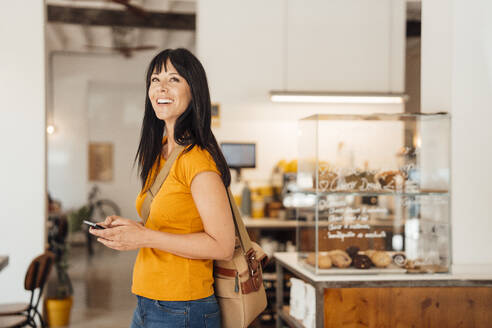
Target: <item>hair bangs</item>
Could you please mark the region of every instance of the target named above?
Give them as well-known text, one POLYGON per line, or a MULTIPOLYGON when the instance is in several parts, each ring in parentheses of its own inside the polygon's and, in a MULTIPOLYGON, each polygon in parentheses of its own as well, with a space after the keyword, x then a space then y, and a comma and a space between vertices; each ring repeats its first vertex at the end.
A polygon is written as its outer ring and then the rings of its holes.
POLYGON ((147 82, 151 82, 150 81, 152 74, 160 74, 163 67, 166 73, 168 68, 167 66, 168 60, 172 64, 179 74, 189 82, 189 75, 184 56, 180 55, 180 49, 166 49, 158 54, 152 61, 148 67, 147 78, 147 82))
POLYGON ((160 74, 162 70, 163 65, 165 70, 167 73, 167 67, 166 69, 165 65, 167 61, 170 57, 169 51, 167 50, 163 51, 157 55, 151 63, 148 71, 150 76, 151 75, 155 73, 160 74))

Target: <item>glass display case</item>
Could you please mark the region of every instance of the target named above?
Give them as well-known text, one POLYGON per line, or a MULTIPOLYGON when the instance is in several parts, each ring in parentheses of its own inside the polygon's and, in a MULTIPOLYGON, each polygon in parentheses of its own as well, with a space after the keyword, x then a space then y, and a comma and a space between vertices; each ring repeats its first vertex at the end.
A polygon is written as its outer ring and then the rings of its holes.
POLYGON ((317 274, 418 273, 448 272, 450 265, 450 116, 446 113, 428 114, 319 115, 300 120, 298 142, 299 150, 296 199, 298 225, 297 232, 298 260, 307 268, 317 274))

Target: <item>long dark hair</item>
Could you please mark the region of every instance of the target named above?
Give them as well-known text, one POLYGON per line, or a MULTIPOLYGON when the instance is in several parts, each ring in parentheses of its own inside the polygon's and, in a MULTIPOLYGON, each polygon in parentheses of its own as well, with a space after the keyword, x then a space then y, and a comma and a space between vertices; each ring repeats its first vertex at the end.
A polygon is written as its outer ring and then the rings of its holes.
POLYGON ((176 120, 173 137, 177 144, 184 146, 189 146, 185 151, 190 151, 193 147, 198 146, 208 151, 214 160, 221 175, 221 179, 227 188, 230 184, 231 177, 229 169, 221 150, 211 129, 211 100, 205 70, 197 58, 187 49, 180 48, 176 49, 166 49, 155 56, 150 63, 147 70, 146 81, 145 111, 140 136, 140 141, 135 159, 137 163, 143 190, 146 186, 146 183, 155 162, 160 159, 162 148, 162 140, 165 129, 165 122, 157 118, 148 95, 151 76, 155 71, 158 75, 169 59, 178 72, 189 84, 192 98, 188 107, 176 120))

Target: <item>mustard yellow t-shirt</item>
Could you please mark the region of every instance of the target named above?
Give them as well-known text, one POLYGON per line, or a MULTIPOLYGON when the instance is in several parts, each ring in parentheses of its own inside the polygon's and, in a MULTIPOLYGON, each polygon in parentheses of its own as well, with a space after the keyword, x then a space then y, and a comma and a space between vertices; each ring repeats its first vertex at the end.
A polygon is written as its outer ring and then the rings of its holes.
MULTIPOLYGON (((213 294, 213 261, 184 258, 161 250, 149 248, 140 248, 134 267, 132 293, 155 300, 172 301, 178 301, 193 300, 207 297, 213 294)), ((153 201, 145 227, 153 230, 177 234, 186 234, 204 231, 202 220, 193 200, 190 189, 193 178, 199 173, 206 171, 212 171, 220 174, 211 155, 205 150, 196 146, 188 152, 183 151, 172 166, 168 176, 153 201)), ((136 200, 136 207, 139 214, 146 194, 140 193, 136 200)), ((165 162, 162 157, 158 170, 162 168, 165 162)), ((155 164, 152 179, 156 174, 155 164)))

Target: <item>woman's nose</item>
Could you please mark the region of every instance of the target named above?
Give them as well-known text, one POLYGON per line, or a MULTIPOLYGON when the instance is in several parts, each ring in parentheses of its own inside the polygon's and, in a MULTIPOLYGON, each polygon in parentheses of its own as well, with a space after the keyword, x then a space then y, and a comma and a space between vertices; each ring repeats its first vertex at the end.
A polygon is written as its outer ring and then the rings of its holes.
POLYGON ((164 81, 163 80, 160 84, 160 90, 163 91, 167 91, 167 83, 164 81))

